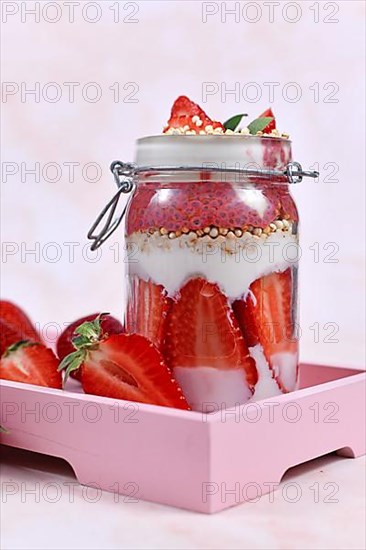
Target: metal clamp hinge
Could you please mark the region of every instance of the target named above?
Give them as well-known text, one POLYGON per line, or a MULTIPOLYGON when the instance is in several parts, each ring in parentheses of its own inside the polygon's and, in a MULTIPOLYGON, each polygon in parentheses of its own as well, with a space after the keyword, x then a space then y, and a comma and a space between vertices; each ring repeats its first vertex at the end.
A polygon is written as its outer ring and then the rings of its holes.
POLYGON ((110 167, 118 188, 117 192, 104 208, 99 215, 90 229, 87 235, 88 239, 92 240, 91 250, 97 250, 109 237, 117 228, 123 220, 129 202, 128 200, 119 216, 113 219, 121 194, 128 194, 132 192, 134 188, 134 181, 135 169, 132 164, 124 163, 115 160, 110 167), (106 216, 106 220, 101 228, 97 233, 96 231, 106 216))

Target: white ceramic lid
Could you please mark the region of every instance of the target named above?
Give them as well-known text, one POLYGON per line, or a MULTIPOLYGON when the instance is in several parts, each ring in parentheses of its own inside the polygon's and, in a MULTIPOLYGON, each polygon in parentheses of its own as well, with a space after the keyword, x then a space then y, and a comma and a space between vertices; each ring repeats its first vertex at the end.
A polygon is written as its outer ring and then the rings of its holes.
POLYGON ((143 167, 156 168, 164 166, 175 167, 187 166, 200 168, 207 166, 220 169, 240 169, 251 168, 283 170, 292 159, 291 146, 291 141, 286 139, 270 137, 239 135, 163 135, 145 137, 137 140, 135 162, 139 168, 143 167))

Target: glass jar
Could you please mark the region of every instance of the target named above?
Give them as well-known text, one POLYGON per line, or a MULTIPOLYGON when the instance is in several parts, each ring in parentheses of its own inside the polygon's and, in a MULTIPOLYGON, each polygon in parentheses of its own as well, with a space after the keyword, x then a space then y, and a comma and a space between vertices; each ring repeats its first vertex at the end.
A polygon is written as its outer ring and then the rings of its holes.
MULTIPOLYGON (((305 174, 297 163, 292 163, 291 142, 279 137, 229 136, 152 136, 138 141, 136 165, 128 168, 134 173, 135 190, 127 210, 125 238, 127 245, 127 300, 125 316, 125 331, 139 333, 150 339, 160 350, 167 365, 180 386, 192 410, 201 411, 216 410, 270 397, 295 390, 298 384, 298 212, 289 191, 289 181, 299 180, 305 174)), ((117 178, 128 174, 119 168, 117 178)))

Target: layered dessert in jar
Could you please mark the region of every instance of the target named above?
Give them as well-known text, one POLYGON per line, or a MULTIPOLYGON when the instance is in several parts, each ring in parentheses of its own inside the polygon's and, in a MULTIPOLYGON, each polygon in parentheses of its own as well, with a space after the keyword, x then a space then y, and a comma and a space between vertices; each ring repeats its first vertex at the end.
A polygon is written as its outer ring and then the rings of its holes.
POLYGON ((138 140, 136 163, 140 170, 136 189, 128 209, 126 231, 128 254, 126 330, 147 336, 160 351, 168 368, 179 385, 191 409, 198 411, 230 407, 296 390, 298 371, 297 304, 298 214, 283 173, 291 159, 291 141, 277 131, 273 114, 269 111, 238 132, 212 120, 196 105, 183 96, 174 104, 171 117, 162 135, 138 140))

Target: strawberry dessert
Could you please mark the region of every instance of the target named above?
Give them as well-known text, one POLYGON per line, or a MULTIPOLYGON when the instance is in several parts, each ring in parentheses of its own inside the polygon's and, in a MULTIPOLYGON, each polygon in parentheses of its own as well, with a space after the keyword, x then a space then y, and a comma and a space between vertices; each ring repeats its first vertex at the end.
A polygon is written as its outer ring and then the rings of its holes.
POLYGON ((236 115, 223 124, 212 119, 196 104, 183 95, 174 102, 170 118, 161 135, 138 139, 136 163, 139 169, 139 179, 127 212, 126 235, 128 251, 128 289, 125 329, 148 338, 159 349, 170 372, 181 388, 190 408, 197 411, 205 410, 207 404, 229 407, 291 391, 297 388, 298 341, 296 336, 298 213, 288 188, 288 180, 284 173, 291 158, 291 143, 287 135, 277 131, 275 118, 270 108, 244 128, 237 128, 245 115, 236 115))
POLYGON ((298 381, 297 291, 298 253, 298 212, 289 191, 288 164, 292 161, 291 144, 287 134, 278 132, 272 110, 268 109, 247 125, 243 125, 246 115, 240 113, 222 123, 212 119, 200 107, 183 95, 174 103, 169 120, 161 135, 142 138, 137 144, 135 190, 127 210, 126 229, 128 290, 123 324, 107 313, 89 315, 74 322, 60 335, 56 346, 57 356, 43 344, 40 335, 25 312, 10 302, 2 301, 0 310, 1 340, 0 378, 61 389, 70 375, 78 379, 85 393, 178 409, 208 412, 267 398, 296 390, 298 381))

